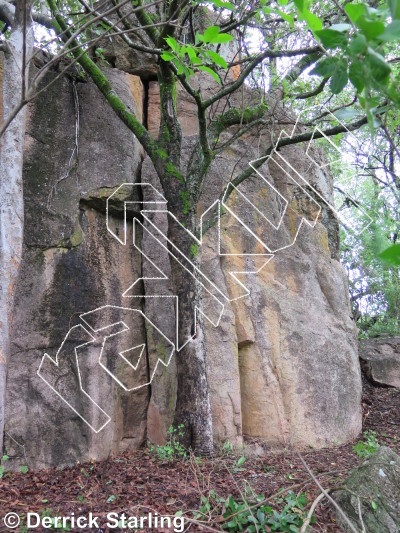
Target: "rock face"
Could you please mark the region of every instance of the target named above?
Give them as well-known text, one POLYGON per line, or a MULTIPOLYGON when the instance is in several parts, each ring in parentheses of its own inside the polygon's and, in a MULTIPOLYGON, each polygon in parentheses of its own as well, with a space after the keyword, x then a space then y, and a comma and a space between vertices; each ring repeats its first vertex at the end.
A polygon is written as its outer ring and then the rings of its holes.
MULTIPOLYGON (((370 533, 398 533, 400 526, 400 457, 388 447, 380 447, 377 451, 359 466, 343 484, 347 491, 334 492, 334 498, 357 529, 366 531, 370 533), (360 513, 362 517, 362 524, 360 518, 360 513)), ((338 522, 347 530, 343 518, 337 513, 338 522)))
MULTIPOLYGON (((141 271, 140 259, 108 237, 105 221, 105 199, 110 193, 110 188, 137 176, 141 166, 142 150, 134 137, 104 105, 94 86, 85 83, 76 85, 80 113, 79 158, 76 166, 69 167, 69 161, 75 145, 75 127, 74 86, 66 77, 52 86, 29 110, 29 122, 26 135, 24 174, 25 226, 23 262, 17 291, 13 327, 13 342, 9 368, 6 407, 5 447, 16 464, 28 464, 35 468, 70 463, 95 457, 105 457, 111 452, 139 446, 145 441, 148 400, 148 389, 132 394, 125 393, 97 363, 99 347, 95 345, 87 354, 87 359, 81 367, 88 392, 112 418, 112 422, 99 434, 94 433, 55 393, 36 373, 45 352, 54 357, 69 329, 79 323, 79 314, 105 304, 122 305, 123 282, 141 271)), ((142 109, 141 80, 114 70, 110 75, 126 101, 140 116, 142 109), (139 100, 132 96, 140 93, 139 100)), ((65 383, 64 389, 71 387, 70 396, 77 396, 77 375, 65 383)), ((144 340, 144 324, 137 324, 138 335, 144 340)), ((80 341, 87 341, 81 334, 80 341)))
POLYGON ((361 367, 369 380, 374 384, 379 385, 400 388, 400 337, 385 337, 381 338, 376 338, 361 340, 360 345, 359 354, 361 362, 361 367))
MULTIPOLYGON (((160 187, 155 172, 133 135, 115 118, 92 83, 75 83, 63 77, 30 106, 25 151, 24 180, 25 212, 25 247, 14 316, 12 349, 7 388, 5 443, 12 467, 27 463, 30 469, 73 463, 141 446, 147 439, 162 443, 172 419, 177 394, 174 359, 167 368, 159 367, 151 386, 125 392, 98 363, 101 340, 97 339, 80 357, 80 376, 73 367, 64 378, 54 366, 48 377, 78 406, 86 399, 75 394, 79 380, 104 412, 110 414, 111 422, 99 433, 94 432, 36 373, 45 352, 54 358, 69 329, 83 324, 78 315, 103 306, 134 307, 132 302, 121 296, 136 278, 147 278, 152 266, 133 246, 123 245, 111 237, 106 228, 106 198, 123 182, 146 182, 160 187), (79 107, 80 129, 76 137, 77 100, 79 107), (71 157, 78 140, 79 158, 71 157)), ((232 195, 229 204, 252 229, 251 235, 232 213, 221 220, 221 256, 218 252, 218 228, 209 231, 201 248, 202 268, 211 273, 216 284, 229 298, 219 326, 205 328, 215 440, 239 442, 251 437, 270 447, 324 447, 354 438, 361 430, 361 385, 354 323, 351 318, 345 272, 337 260, 337 221, 323 205, 321 214, 279 168, 266 164, 260 169, 290 205, 279 234, 269 228, 271 243, 294 242, 292 246, 278 252, 257 275, 239 274, 239 278, 250 290, 250 296, 235 300, 243 291, 230 272, 257 271, 265 262, 265 257, 254 255, 247 264, 243 253, 263 254, 263 250, 255 236, 264 236, 266 220, 242 203, 239 193, 232 195), (315 220, 314 228, 305 225, 296 233, 302 216, 315 220)), ((204 211, 217 199, 224 185, 258 156, 257 146, 267 138, 259 135, 244 137, 216 158, 207 176, 199 212, 204 211)), ((108 73, 127 105, 141 117, 144 100, 150 131, 158 131, 157 88, 153 82, 145 99, 141 79, 111 68, 108 73)), ((132 323, 132 332, 139 345, 146 344, 146 353, 137 372, 137 380, 145 382, 159 356, 160 344, 142 317, 132 323)), ((284 148, 285 157, 329 200, 332 195, 331 177, 312 166, 300 146, 284 148)), ((256 177, 246 182, 240 191, 258 207, 270 202, 271 218, 280 216, 277 195, 256 177)), ((175 328, 172 300, 165 298, 162 304, 148 297, 141 308, 148 319, 158 319, 165 334, 175 328)), ((185 158, 189 155, 196 129, 192 116, 194 105, 183 93, 178 98, 185 136, 185 158)), ((110 205, 109 219, 116 232, 123 226, 123 202, 139 199, 120 196, 110 205)), ((87 340, 81 329, 79 336, 69 338, 64 347, 70 351, 87 340)), ((137 236, 149 259, 154 252, 147 237, 137 236)), ((94 407, 87 412, 90 423, 97 428, 101 417, 94 407)), ((154 285, 145 279, 138 288, 146 295, 154 291, 154 285)), ((132 217, 138 214, 133 204, 127 222, 128 235, 132 234, 132 217)), ((166 234, 166 216, 156 213, 157 224, 166 234)), ((125 370, 120 360, 111 370, 123 379, 125 370)), ((156 259, 168 270, 168 257, 158 253, 156 259)), ((143 189, 143 202, 152 201, 152 193, 143 189)))
MULTIPOLYGON (((292 246, 278 252, 257 276, 246 275, 240 280, 250 289, 250 295, 232 302, 226 306, 223 320, 217 329, 207 323, 206 338, 209 359, 214 432, 219 440, 240 440, 244 436, 258 439, 272 447, 297 446, 321 447, 344 442, 356 436, 361 430, 360 398, 361 388, 355 327, 348 305, 346 276, 338 260, 338 246, 337 223, 332 213, 321 204, 322 212, 314 229, 303 225, 296 239, 295 234, 302 207, 313 210, 316 206, 303 206, 307 201, 282 170, 271 162, 259 170, 290 203, 289 215, 278 235, 264 224, 260 214, 248 208, 246 203, 240 206, 238 195, 232 197, 231 206, 238 205, 237 213, 258 236, 267 234, 271 244, 277 247, 294 242, 292 246)), ((222 258, 217 253, 218 233, 212 229, 206 236, 202 252, 202 261, 206 272, 212 272, 218 286, 234 300, 239 288, 229 272, 258 269, 264 261, 254 257, 254 268, 249 268, 241 254, 262 253, 259 242, 232 216, 225 215, 221 222, 222 258)), ((225 185, 259 155, 255 148, 262 138, 260 134, 245 138, 231 146, 229 153, 217 156, 210 170, 201 200, 200 212, 206 210, 219 196, 225 185)), ((301 147, 289 147, 284 150, 286 160, 328 199, 332 199, 332 185, 329 175, 324 175, 305 158, 301 147)), ((274 195, 257 176, 244 183, 241 192, 256 205, 260 206, 274 195)), ((194 114, 194 104, 181 92, 178 100, 183 119, 183 133, 187 136, 186 153, 190 153, 193 131, 192 121, 186 119, 194 114)), ((149 125, 156 136, 158 130, 157 91, 155 84, 149 94, 149 115, 154 119, 149 125)), ((141 180, 150 181, 160 191, 160 185, 150 162, 145 159, 141 180)), ((279 207, 270 200, 270 216, 279 220, 279 207)), ((165 255, 162 265, 168 263, 165 255)))

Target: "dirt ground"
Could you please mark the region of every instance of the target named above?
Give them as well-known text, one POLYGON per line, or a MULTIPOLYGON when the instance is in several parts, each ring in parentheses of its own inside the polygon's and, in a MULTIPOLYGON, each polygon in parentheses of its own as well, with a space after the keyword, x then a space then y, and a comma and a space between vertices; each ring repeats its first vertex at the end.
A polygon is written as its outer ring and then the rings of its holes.
MULTIPOLYGON (((281 489, 291 489, 296 493, 306 492, 309 506, 320 492, 305 470, 296 452, 268 453, 264 457, 248 458, 239 468, 237 464, 238 458, 226 454, 212 459, 203 459, 199 465, 194 458, 161 463, 145 449, 110 458, 106 461, 81 464, 70 468, 22 473, 5 473, 0 482, 0 518, 10 511, 18 513, 23 521, 28 511, 57 516, 70 515, 73 511, 76 516, 92 512, 101 519, 98 533, 120 530, 106 528, 106 514, 111 511, 134 516, 151 511, 164 515, 174 515, 176 511, 182 510, 185 516, 194 517, 193 511, 200 508, 202 495, 207 497, 212 488, 217 495, 225 498, 230 494, 238 497, 251 487, 254 493, 263 495, 276 506, 274 496, 281 489)), ((365 382, 363 397, 364 430, 376 431, 379 443, 387 445, 399 454, 400 443, 400 390, 374 387, 365 382)), ((318 451, 303 452, 303 457, 323 487, 330 488, 341 484, 348 474, 361 461, 352 449, 354 442, 344 446, 318 451)), ((334 532, 343 531, 336 525, 334 515, 325 499, 317 507, 312 532, 334 532)), ((189 531, 206 531, 211 529, 185 522, 189 531)), ((214 530, 221 530, 216 521, 207 523, 214 530)), ((0 531, 10 531, 0 521, 0 531)), ((159 528, 155 531, 173 531, 159 528)), ((38 528, 34 531, 50 531, 38 528)), ((20 528, 21 533, 27 530, 20 528)))

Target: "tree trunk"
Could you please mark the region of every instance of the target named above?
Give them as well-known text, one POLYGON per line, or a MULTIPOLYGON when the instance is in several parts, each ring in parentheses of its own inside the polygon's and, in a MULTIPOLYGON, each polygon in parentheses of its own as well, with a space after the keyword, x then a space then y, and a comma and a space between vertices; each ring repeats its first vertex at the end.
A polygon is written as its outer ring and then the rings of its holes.
MULTIPOLYGON (((4 419, 7 370, 10 348, 10 339, 12 328, 12 312, 15 289, 22 253, 24 212, 22 175, 24 135, 25 131, 26 106, 17 115, 7 129, 0 140, 0 450, 3 446, 4 419)), ((27 64, 32 52, 33 38, 29 6, 20 0, 16 4, 15 16, 9 41, 9 49, 4 55, 3 106, 3 121, 21 101, 23 80, 27 78, 27 68, 22 66, 27 64), (26 75, 22 76, 23 69, 26 75)))
MULTIPOLYGON (((176 355, 177 379, 177 399, 174 420, 175 428, 182 423, 185 427, 184 445, 193 449, 201 455, 213 455, 213 438, 211 408, 207 371, 207 365, 203 321, 202 317, 198 312, 195 320, 195 308, 201 308, 202 302, 202 285, 175 261, 171 261, 173 292, 178 296, 178 309, 179 325, 178 334, 179 344, 176 355)), ((170 220, 168 231, 168 237, 192 262, 199 261, 199 257, 193 257, 190 236, 176 223, 170 220)), ((185 226, 195 233, 195 217, 187 216, 185 220, 185 226)))

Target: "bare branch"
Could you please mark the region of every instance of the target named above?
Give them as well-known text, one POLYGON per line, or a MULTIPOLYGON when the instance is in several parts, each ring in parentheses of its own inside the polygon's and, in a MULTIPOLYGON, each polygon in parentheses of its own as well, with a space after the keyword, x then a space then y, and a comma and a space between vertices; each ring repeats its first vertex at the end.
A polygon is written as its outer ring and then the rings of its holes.
MULTIPOLYGON (((349 131, 353 131, 358 129, 367 123, 367 118, 364 117, 358 121, 346 126, 340 125, 321 131, 314 131, 314 130, 291 137, 281 138, 274 148, 275 145, 270 145, 264 153, 253 165, 255 168, 259 168, 265 161, 272 152, 275 147, 276 151, 283 147, 308 141, 312 139, 317 139, 332 136, 349 131)), ((233 185, 237 186, 250 176, 254 170, 250 167, 232 181, 233 185)))
POLYGON ((256 56, 254 58, 243 70, 235 82, 219 91, 203 102, 204 107, 207 108, 215 102, 225 96, 237 90, 244 82, 248 76, 264 59, 269 58, 290 57, 294 57, 300 55, 312 54, 322 49, 318 46, 310 47, 291 50, 267 50, 256 56))
MULTIPOLYGON (((255 169, 260 168, 265 161, 270 155, 274 149, 278 150, 283 147, 308 141, 312 139, 318 139, 323 137, 327 137, 350 131, 356 130, 367 123, 367 118, 363 117, 362 119, 346 126, 339 125, 322 131, 315 131, 314 129, 308 132, 293 136, 281 139, 276 145, 270 144, 262 156, 252 163, 253 168, 250 166, 229 183, 227 187, 222 192, 219 198, 221 202, 225 197, 225 201, 234 190, 234 187, 238 187, 240 184, 253 175, 255 169)), ((215 213, 203 227, 203 234, 213 227, 217 220, 217 213, 215 213)))
POLYGON ((6 0, 0 0, 0 19, 4 22, 9 26, 11 26, 14 20, 15 10, 15 6, 10 3, 5 1, 6 0))
POLYGON ((311 471, 307 464, 299 452, 297 454, 301 461, 305 469, 311 478, 317 486, 321 492, 339 512, 343 518, 346 522, 353 533, 359 533, 342 509, 332 497, 328 493, 321 485, 314 475, 311 471))
MULTIPOLYGON (((148 47, 132 41, 129 37, 128 33, 142 29, 142 27, 136 28, 131 27, 133 26, 125 26, 125 30, 121 30, 117 27, 115 23, 107 17, 101 14, 101 12, 92 9, 90 5, 84 0, 78 0, 85 8, 89 12, 97 16, 101 16, 103 22, 112 27, 116 30, 116 32, 129 47, 136 50, 155 55, 159 55, 163 52, 160 48, 148 47)), ((122 17, 121 20, 116 23, 123 21, 122 17)))
MULTIPOLYGON (((15 10, 15 6, 9 2, 4 0, 0 0, 0 19, 8 25, 8 26, 12 26, 14 20, 15 10)), ((32 13, 32 17, 34 21, 49 29, 53 29, 53 23, 52 19, 42 12, 38 13, 32 13)))
MULTIPOLYGON (((312 504, 305 520, 304 521, 302 526, 300 530, 300 533, 306 533, 306 532, 311 520, 317 506, 320 501, 325 498, 325 494, 321 492, 312 504)), ((326 494, 327 494, 331 491, 328 489, 325 490, 326 494)))
POLYGON ((315 96, 319 94, 323 91, 325 86, 329 80, 330 78, 328 77, 323 79, 319 85, 314 89, 310 91, 301 94, 295 95, 295 99, 298 100, 303 99, 307 99, 311 97, 315 96))

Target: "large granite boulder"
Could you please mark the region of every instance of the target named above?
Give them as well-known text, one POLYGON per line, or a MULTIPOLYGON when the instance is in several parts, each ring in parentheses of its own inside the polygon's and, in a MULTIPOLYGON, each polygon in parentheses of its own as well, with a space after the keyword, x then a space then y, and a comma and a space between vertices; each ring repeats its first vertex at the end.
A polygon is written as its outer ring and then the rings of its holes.
MULTIPOLYGON (((112 113, 92 83, 60 78, 30 106, 26 138, 24 172, 25 220, 25 246, 17 292, 7 390, 5 441, 11 467, 27 464, 31 469, 97 458, 142 445, 148 437, 161 443, 172 420, 177 393, 174 359, 167 368, 159 366, 151 386, 125 392, 99 365, 99 339, 86 351, 84 373, 60 384, 73 396, 71 387, 81 378, 85 388, 112 420, 103 431, 96 433, 36 374, 44 353, 54 358, 69 328, 82 323, 78 315, 102 306, 134 306, 122 296, 134 279, 145 277, 150 265, 132 246, 122 245, 106 231, 106 198, 123 182, 150 182, 159 187, 153 168, 132 134, 112 113), (79 106, 80 129, 76 138, 77 101, 79 106), (80 157, 70 159, 78 140, 80 157)), ((296 243, 276 255, 257 275, 242 274, 238 276, 250 290, 250 296, 235 300, 241 289, 230 273, 258 269, 261 264, 255 255, 248 264, 242 253, 262 253, 259 242, 245 231, 233 214, 221 218, 221 251, 219 256, 217 226, 208 232, 201 250, 202 267, 211 272, 217 285, 230 298, 218 328, 208 325, 205 332, 215 440, 238 442, 250 436, 272 447, 325 447, 353 439, 361 430, 361 387, 355 328, 350 311, 346 275, 338 260, 338 226, 334 215, 325 205, 317 215, 304 193, 278 169, 266 163, 260 171, 288 201, 289 209, 278 239, 296 243), (304 226, 297 236, 296 228, 302 215, 315 218, 315 227, 304 226)), ((269 138, 265 129, 242 139, 217 156, 206 179, 199 212, 205 211, 218 197, 225 184, 258 156, 258 147, 269 138)), ((149 105, 144 114, 153 133, 157 132, 157 87, 153 82, 145 99, 141 79, 112 68, 107 72, 128 106, 141 116, 143 101, 149 105)), ((289 147, 282 150, 286 158, 329 200, 332 196, 332 177, 311 165, 302 147, 289 147)), ((151 373, 161 347, 144 320, 137 320, 131 328, 139 345, 146 344, 146 355, 137 374, 144 379, 151 373)), ((272 216, 279 215, 278 199, 256 177, 243 185, 242 191, 257 207, 270 202, 272 216)), ((194 103, 181 91, 178 100, 185 138, 184 159, 188 159, 196 130, 193 113, 194 103)), ((166 299, 161 306, 149 297, 142 306, 147 318, 158 317, 166 334, 175 329, 171 300, 166 299)), ((241 204, 239 195, 231 195, 230 206, 260 236, 265 229, 262 218, 241 204)), ((133 198, 120 196, 110 205, 109 223, 117 229, 123 224, 123 203, 133 198)), ((135 207, 128 214, 127 232, 131 236, 135 207)), ((166 232, 166 218, 156 213, 157 225, 166 232)), ((146 294, 155 289, 146 279, 139 289, 146 294)), ((154 253, 144 237, 142 245, 149 257, 154 253)), ((95 411, 89 417, 95 428, 99 425, 95 411)), ((161 255, 156 257, 168 269, 167 258, 161 255)), ((121 377, 125 369, 116 367, 112 370, 121 377)), ((144 201, 152 201, 144 192, 144 201)))
MULTIPOLYGON (((107 304, 121 306, 123 287, 141 269, 140 258, 111 239, 106 227, 105 200, 114 187, 125 181, 134 180, 140 170, 143 151, 134 136, 104 104, 102 97, 92 83, 75 83, 66 76, 53 83, 43 96, 30 105, 25 147, 24 172, 25 225, 23 259, 17 288, 13 323, 12 346, 8 372, 5 431, 5 447, 14 467, 25 463, 31 468, 69 464, 94 457, 105 458, 110 453, 141 445, 146 440, 146 421, 148 402, 148 389, 143 389, 134 394, 125 393, 98 364, 100 346, 95 343, 84 356, 84 364, 80 364, 83 386, 112 420, 102 432, 95 433, 37 374, 44 353, 54 358, 70 328, 81 323, 79 314, 107 304), (77 141, 79 149, 78 159, 70 161, 77 141), (76 138, 76 120, 78 110, 80 127, 76 138)), ((108 73, 128 105, 140 116, 142 112, 142 85, 139 78, 114 70, 108 73)), ((55 368, 48 370, 48 379, 62 387, 70 403, 82 401, 77 392, 78 376, 72 372, 66 381, 55 368)), ((136 334, 144 342, 144 324, 136 323, 136 334)), ((110 219, 112 225, 120 216, 116 208, 110 219)), ((81 333, 75 341, 86 341, 85 335, 81 333)), ((96 413, 92 412, 89 421, 95 422, 96 413)), ((147 367, 138 370, 147 376, 147 367)))
MULTIPOLYGON (((334 493, 334 498, 349 519, 358 530, 370 533, 398 533, 400 529, 400 457, 388 447, 381 447, 351 473, 350 477, 343 482, 344 490, 334 493)), ((345 530, 349 530, 341 515, 337 512, 337 520, 345 530)))
POLYGON ((380 337, 378 338, 364 339, 360 341, 359 353, 361 364, 361 368, 369 380, 376 385, 387 386, 400 388, 400 337, 380 337))
MULTIPOLYGON (((278 235, 266 227, 260 214, 241 203, 238 194, 232 194, 230 206, 257 236, 269 231, 271 243, 279 247, 281 242, 295 243, 276 253, 273 259, 256 275, 243 275, 240 279, 250 291, 249 297, 236 299, 240 288, 230 273, 257 270, 266 258, 246 257, 242 254, 263 253, 260 244, 233 215, 224 215, 221 220, 221 241, 222 255, 218 256, 218 228, 211 229, 206 235, 202 248, 202 268, 213 275, 215 282, 231 298, 218 328, 206 322, 206 343, 208 355, 214 434, 220 440, 240 441, 243 436, 255 438, 272 447, 322 447, 345 442, 357 436, 361 429, 361 383, 357 351, 356 328, 349 307, 347 277, 338 260, 338 223, 333 213, 321 202, 321 210, 315 227, 303 226, 295 238, 298 221, 309 210, 316 209, 281 169, 271 163, 262 166, 260 171, 289 203, 289 214, 278 235)), ((258 147, 269 140, 270 131, 261 130, 236 142, 214 160, 205 182, 199 212, 203 212, 219 197, 224 186, 259 156, 258 147)), ((282 150, 286 160, 332 203, 332 180, 330 174, 321 172, 305 155, 303 147, 289 147, 282 150)), ((270 188, 256 175, 239 189, 256 206, 270 205, 270 217, 279 217, 279 205, 270 188)), ((186 137, 184 153, 187 160, 193 145, 197 126, 190 117, 195 116, 195 104, 181 90, 177 99, 183 132, 186 137)), ((159 120, 157 84, 152 83, 149 92, 149 129, 157 136, 159 120)), ((142 181, 149 181, 160 191, 160 184, 150 161, 145 159, 142 171, 142 181)), ((158 420, 164 427, 171 418, 171 414, 158 420)), ((158 221, 166 235, 166 218, 158 221)), ((310 146, 315 159, 323 155, 310 146)), ((166 252, 160 263, 166 267, 168 260, 166 252)), ((162 386, 161 382, 153 383, 153 391, 162 386)))

